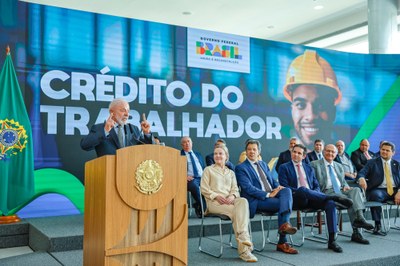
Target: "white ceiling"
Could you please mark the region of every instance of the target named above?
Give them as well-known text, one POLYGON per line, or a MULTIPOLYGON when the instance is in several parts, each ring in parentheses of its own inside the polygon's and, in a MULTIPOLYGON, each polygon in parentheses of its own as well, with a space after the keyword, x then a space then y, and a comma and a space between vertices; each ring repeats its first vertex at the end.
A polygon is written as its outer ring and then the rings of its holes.
POLYGON ((355 25, 365 25, 367 21, 367 0, 241 0, 107 0, 23 0, 23 1, 100 13, 183 26, 272 40, 294 43, 305 43, 342 30, 351 28, 355 25), (325 7, 317 11, 313 8, 318 5, 325 7), (183 12, 190 12, 190 15, 184 15, 183 12))

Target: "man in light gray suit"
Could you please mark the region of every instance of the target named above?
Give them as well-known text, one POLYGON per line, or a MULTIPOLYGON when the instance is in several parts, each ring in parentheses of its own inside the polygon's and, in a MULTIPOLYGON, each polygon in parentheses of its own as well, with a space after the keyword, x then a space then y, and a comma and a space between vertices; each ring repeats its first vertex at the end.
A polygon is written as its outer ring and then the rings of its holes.
POLYGON ((363 244, 369 244, 368 240, 363 238, 363 237, 357 228, 362 228, 371 230, 375 227, 366 221, 363 214, 365 207, 361 190, 357 187, 352 188, 346 183, 344 170, 341 164, 334 161, 338 151, 335 145, 331 144, 325 146, 323 153, 323 159, 311 162, 311 166, 313 167, 322 192, 326 194, 339 194, 348 197, 353 201, 353 205, 347 210, 353 229, 353 233, 351 239, 352 241, 363 244))

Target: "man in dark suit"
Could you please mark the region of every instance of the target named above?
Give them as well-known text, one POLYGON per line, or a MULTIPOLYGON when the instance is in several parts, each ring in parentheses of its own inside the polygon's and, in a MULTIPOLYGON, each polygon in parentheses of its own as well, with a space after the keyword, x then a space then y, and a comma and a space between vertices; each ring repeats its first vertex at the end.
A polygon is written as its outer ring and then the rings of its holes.
POLYGON ((324 141, 320 139, 316 139, 314 142, 314 150, 310 152, 307 154, 307 158, 308 158, 310 162, 317 160, 319 160, 323 158, 322 152, 324 148, 324 141))
MULTIPOLYGON (((395 152, 395 145, 391 142, 386 141, 382 143, 380 150, 380 157, 369 160, 363 169, 358 172, 357 179, 361 188, 367 191, 367 196, 369 201, 385 202, 388 200, 393 200, 396 205, 400 205, 400 193, 399 189, 400 185, 400 163, 392 158, 395 152)), ((375 222, 374 234, 380 235, 384 235, 381 230, 381 207, 371 208, 372 217, 375 222)))
POLYGON ((369 150, 370 145, 368 140, 366 139, 362 139, 360 143, 360 147, 356 150, 351 153, 351 160, 355 166, 357 171, 359 172, 366 164, 368 160, 375 158, 375 154, 369 150))
POLYGON ((129 117, 129 105, 126 100, 119 98, 112 101, 109 106, 109 111, 110 115, 104 123, 93 125, 88 135, 82 139, 80 144, 82 149, 88 151, 95 149, 96 153, 98 157, 105 155, 114 155, 117 149, 129 146, 144 144, 152 144, 154 140, 150 130, 150 125, 143 115, 143 119, 141 122, 141 132, 136 126, 129 123, 127 121, 129 117))
MULTIPOLYGON (((209 166, 215 163, 214 158, 214 153, 213 153, 206 155, 206 166, 209 166)), ((226 145, 226 143, 223 139, 219 139, 215 142, 214 147, 214 148, 219 145, 226 145)), ((235 167, 233 163, 228 160, 225 164, 227 167, 233 171, 235 167)))
POLYGON ((236 166, 235 171, 238 184, 241 189, 241 196, 248 200, 250 212, 250 217, 253 218, 256 212, 278 212, 278 222, 279 228, 278 232, 280 235, 277 250, 289 254, 296 254, 299 252, 286 243, 286 234, 295 234, 297 229, 291 226, 289 222, 290 216, 292 209, 292 195, 290 189, 280 186, 277 181, 272 178, 268 165, 264 162, 258 159, 261 149, 261 144, 256 140, 250 140, 246 142, 246 155, 247 159, 242 163, 236 166))
POLYGON ((306 152, 307 150, 305 146, 301 144, 297 144, 292 148, 292 152, 291 154, 292 160, 284 164, 282 164, 279 170, 279 181, 281 185, 290 188, 293 194, 293 208, 301 210, 306 208, 319 209, 325 210, 329 235, 328 248, 336 252, 342 252, 342 248, 335 242, 335 234, 337 231, 337 217, 335 201, 336 201, 346 206, 350 206, 352 204, 351 200, 333 195, 326 195, 320 191, 320 188, 313 170, 309 164, 302 163, 302 161, 306 156, 306 152))
POLYGON ((345 152, 345 144, 342 140, 338 140, 335 145, 338 151, 337 155, 334 160, 335 161, 341 164, 342 164, 345 174, 345 178, 346 180, 354 182, 356 177, 357 173, 356 169, 347 152, 345 152))
POLYGON ((344 172, 342 165, 334 160, 337 154, 336 146, 330 144, 325 146, 325 148, 323 152, 324 156, 323 160, 314 161, 310 163, 314 170, 322 192, 328 195, 340 195, 348 198, 353 201, 353 205, 346 210, 348 214, 353 228, 353 233, 351 239, 354 242, 365 244, 369 244, 368 240, 364 239, 358 228, 363 228, 369 230, 373 229, 373 225, 367 222, 364 217, 363 212, 365 208, 363 197, 360 188, 356 187, 351 188, 346 182, 344 172))
MULTIPOLYGON (((191 192, 195 202, 193 204, 197 217, 201 218, 201 204, 200 200, 202 200, 200 189, 200 183, 202 174, 205 167, 204 159, 200 153, 192 150, 193 144, 191 138, 187 136, 183 136, 181 140, 181 144, 182 148, 181 153, 182 156, 186 156, 187 160, 187 190, 191 192)), ((205 210, 205 202, 203 199, 203 206, 205 210)))
MULTIPOLYGON (((276 164, 275 168, 278 173, 279 170, 279 166, 287 162, 291 161, 291 151, 293 147, 297 144, 298 144, 298 139, 295 137, 290 138, 289 149, 285 151, 280 153, 278 160, 276 164)), ((309 161, 307 157, 306 156, 303 160, 303 163, 309 163, 309 161)))

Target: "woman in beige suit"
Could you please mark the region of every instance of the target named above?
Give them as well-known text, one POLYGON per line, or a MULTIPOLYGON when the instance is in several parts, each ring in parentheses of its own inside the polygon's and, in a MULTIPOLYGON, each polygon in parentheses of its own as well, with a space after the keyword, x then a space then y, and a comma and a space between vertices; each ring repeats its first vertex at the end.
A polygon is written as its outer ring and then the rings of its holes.
POLYGON ((214 164, 205 168, 201 180, 201 191, 207 202, 207 212, 212 213, 223 214, 229 216, 232 222, 238 244, 238 253, 241 259, 247 262, 256 262, 257 258, 251 253, 253 246, 250 237, 248 228, 249 222, 249 207, 246 199, 240 197, 236 179, 234 172, 225 166, 226 161, 229 159, 229 153, 227 147, 224 145, 219 145, 214 148, 214 164))

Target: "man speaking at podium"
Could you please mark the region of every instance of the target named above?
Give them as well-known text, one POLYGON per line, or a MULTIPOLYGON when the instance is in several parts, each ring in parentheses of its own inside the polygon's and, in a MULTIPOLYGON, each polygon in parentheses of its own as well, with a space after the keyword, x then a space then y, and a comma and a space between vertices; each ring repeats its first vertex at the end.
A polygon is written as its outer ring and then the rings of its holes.
POLYGON ((140 124, 141 126, 141 130, 136 126, 127 122, 130 108, 128 102, 120 97, 112 101, 109 106, 109 111, 110 115, 104 123, 93 125, 88 135, 82 139, 80 144, 82 149, 88 151, 95 149, 98 157, 105 155, 112 155, 116 154, 116 150, 124 147, 142 144, 154 144, 154 139, 150 130, 150 125, 143 114, 142 120, 140 124))

